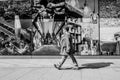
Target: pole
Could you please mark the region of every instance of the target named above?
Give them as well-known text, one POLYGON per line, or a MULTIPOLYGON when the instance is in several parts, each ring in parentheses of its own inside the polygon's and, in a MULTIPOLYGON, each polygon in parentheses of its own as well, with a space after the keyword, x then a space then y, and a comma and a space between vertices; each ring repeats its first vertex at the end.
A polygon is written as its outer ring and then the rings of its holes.
POLYGON ((99 0, 98 1, 98 32, 99 30, 98 36, 98 40, 99 38, 98 43, 98 48, 99 54, 101 54, 101 50, 100 41, 100 5, 99 0))
POLYGON ((95 0, 94 1, 94 13, 95 11, 95 0))

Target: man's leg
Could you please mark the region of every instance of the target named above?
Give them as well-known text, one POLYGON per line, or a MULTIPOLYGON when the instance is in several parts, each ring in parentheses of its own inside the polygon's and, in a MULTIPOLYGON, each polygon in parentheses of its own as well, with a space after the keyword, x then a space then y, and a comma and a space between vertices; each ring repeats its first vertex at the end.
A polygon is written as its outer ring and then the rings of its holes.
POLYGON ((60 64, 54 64, 55 67, 59 69, 60 69, 62 65, 63 65, 66 60, 68 56, 69 55, 64 55, 66 56, 62 56, 61 62, 58 63, 60 64))
POLYGON ((66 56, 62 56, 61 62, 59 63, 59 67, 61 67, 64 63, 66 60, 68 56, 69 55, 64 55, 66 56))
POLYGON ((77 61, 74 56, 75 55, 71 54, 69 55, 72 60, 73 63, 75 67, 78 67, 78 65, 77 61))

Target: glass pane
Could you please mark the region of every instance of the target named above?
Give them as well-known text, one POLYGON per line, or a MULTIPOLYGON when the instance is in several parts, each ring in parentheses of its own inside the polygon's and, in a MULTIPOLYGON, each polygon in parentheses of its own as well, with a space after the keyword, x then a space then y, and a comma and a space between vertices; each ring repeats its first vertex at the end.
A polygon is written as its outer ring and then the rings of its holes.
POLYGON ((31 8, 31 4, 30 0, 2 0, 4 1, 0 1, 0 12, 1 10, 0 15, 0 40, 1 40, 0 42, 1 46, 0 51, 1 55, 31 55, 30 51, 32 50, 30 50, 31 46, 30 48, 31 40, 31 32, 29 30, 32 26, 32 17, 31 8))
POLYGON ((120 51, 119 38, 120 26, 119 28, 120 23, 119 25, 120 20, 119 17, 120 5, 119 7, 120 1, 118 0, 101 0, 99 1, 100 9, 100 19, 101 17, 100 22, 100 33, 101 49, 101 55, 119 55, 120 52, 118 51, 120 51))

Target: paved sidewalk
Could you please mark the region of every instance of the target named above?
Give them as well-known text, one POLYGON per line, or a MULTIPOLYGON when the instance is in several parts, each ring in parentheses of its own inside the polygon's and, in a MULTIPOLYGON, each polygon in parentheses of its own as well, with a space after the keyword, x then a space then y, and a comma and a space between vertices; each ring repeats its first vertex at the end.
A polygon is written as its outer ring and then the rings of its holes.
POLYGON ((0 59, 0 80, 120 80, 120 59, 77 59, 80 66, 81 66, 79 70, 73 70, 69 68, 72 67, 72 63, 70 59, 67 60, 63 67, 64 67, 63 70, 58 70, 53 67, 53 64, 58 62, 60 60, 58 59, 0 59))

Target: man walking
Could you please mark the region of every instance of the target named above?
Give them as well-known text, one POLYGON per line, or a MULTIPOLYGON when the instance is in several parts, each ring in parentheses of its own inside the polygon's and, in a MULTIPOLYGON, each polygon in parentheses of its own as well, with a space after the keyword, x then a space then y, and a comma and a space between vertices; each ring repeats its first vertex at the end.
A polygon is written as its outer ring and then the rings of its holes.
POLYGON ((61 46, 61 50, 60 54, 62 55, 62 61, 58 64, 54 64, 55 68, 59 69, 59 71, 66 60, 68 56, 71 58, 74 65, 73 69, 78 69, 78 67, 79 69, 78 64, 73 54, 75 53, 74 46, 73 48, 72 42, 72 38, 69 32, 69 27, 65 27, 64 29, 63 27, 63 34, 60 42, 61 46))

